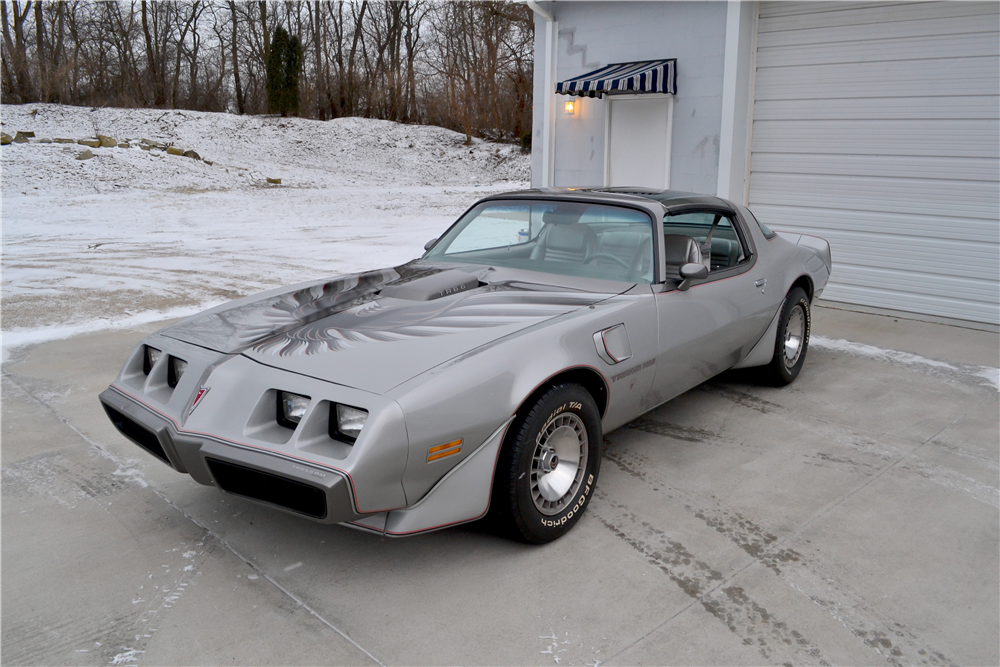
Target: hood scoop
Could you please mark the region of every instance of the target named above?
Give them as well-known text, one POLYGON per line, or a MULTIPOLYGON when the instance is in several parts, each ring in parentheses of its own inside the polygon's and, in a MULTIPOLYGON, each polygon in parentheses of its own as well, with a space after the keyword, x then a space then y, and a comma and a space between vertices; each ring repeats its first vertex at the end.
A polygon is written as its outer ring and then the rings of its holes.
POLYGON ((482 284, 476 276, 460 270, 452 269, 406 282, 387 285, 380 290, 379 296, 415 301, 429 301, 471 290, 478 287, 482 284))

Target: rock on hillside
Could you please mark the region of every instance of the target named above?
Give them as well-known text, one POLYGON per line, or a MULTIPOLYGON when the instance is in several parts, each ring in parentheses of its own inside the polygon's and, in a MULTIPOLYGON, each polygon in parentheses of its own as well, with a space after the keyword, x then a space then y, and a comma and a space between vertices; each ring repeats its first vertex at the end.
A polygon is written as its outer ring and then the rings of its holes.
MULTIPOLYGON (((474 140, 472 147, 464 145, 464 135, 441 128, 358 118, 341 118, 323 122, 305 119, 208 113, 179 110, 88 108, 46 104, 2 105, 1 119, 3 132, 33 131, 36 137, 71 137, 76 139, 106 135, 134 142, 131 149, 106 148, 98 152, 122 164, 107 164, 112 182, 118 177, 129 179, 129 186, 161 187, 162 155, 137 150, 141 138, 195 152, 215 165, 196 164, 192 161, 170 165, 180 171, 192 171, 193 180, 182 187, 206 187, 210 189, 229 189, 264 181, 266 177, 280 178, 287 187, 327 187, 344 184, 395 185, 470 185, 508 181, 527 181, 530 177, 530 159, 515 146, 474 140), (272 173, 257 173, 263 164, 272 173)), ((4 154, 4 177, 16 176, 16 156, 4 154)), ((46 148, 55 153, 63 149, 50 145, 19 145, 18 150, 46 148)))

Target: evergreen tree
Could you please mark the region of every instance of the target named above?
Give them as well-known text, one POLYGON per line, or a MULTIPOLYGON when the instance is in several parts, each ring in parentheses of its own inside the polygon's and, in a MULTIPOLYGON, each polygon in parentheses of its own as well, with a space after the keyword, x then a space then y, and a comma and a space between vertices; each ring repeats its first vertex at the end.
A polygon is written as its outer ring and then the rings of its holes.
POLYGON ((303 59, 302 47, 298 36, 291 36, 281 27, 276 27, 271 40, 266 69, 267 79, 266 86, 269 112, 274 113, 280 112, 282 116, 298 113, 300 96, 299 85, 299 76, 302 69, 303 59))

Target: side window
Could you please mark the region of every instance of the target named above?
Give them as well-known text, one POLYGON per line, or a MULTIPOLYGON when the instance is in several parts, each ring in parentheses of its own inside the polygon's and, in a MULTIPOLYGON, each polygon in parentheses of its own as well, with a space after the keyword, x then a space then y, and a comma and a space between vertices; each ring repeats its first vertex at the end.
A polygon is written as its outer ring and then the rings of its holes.
POLYGON ((664 234, 693 237, 701 250, 702 262, 708 266, 711 272, 722 270, 736 266, 747 259, 748 255, 737 233, 732 220, 728 216, 713 212, 692 212, 664 218, 664 234))

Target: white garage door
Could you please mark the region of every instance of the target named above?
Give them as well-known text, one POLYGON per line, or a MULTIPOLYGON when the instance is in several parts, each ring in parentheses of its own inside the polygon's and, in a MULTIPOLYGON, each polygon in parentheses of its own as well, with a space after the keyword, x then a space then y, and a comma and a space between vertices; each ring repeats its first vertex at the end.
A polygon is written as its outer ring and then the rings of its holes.
POLYGON ((825 299, 989 323, 1000 323, 1000 3, 807 3, 761 2, 759 12, 749 203, 760 219, 776 229, 821 235, 831 242, 835 266, 825 299))

